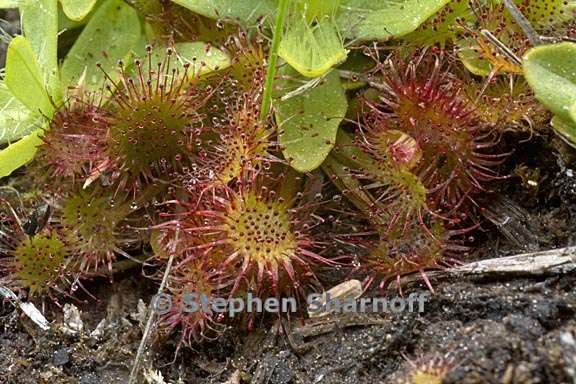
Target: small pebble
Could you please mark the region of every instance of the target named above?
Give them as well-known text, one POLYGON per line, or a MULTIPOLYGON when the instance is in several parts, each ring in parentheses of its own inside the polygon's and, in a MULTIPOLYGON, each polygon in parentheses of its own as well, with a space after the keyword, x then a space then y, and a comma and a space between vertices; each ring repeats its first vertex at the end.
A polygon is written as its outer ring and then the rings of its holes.
POLYGON ((70 360, 68 352, 65 348, 61 348, 54 352, 53 357, 53 365, 57 367, 62 366, 68 363, 70 360))

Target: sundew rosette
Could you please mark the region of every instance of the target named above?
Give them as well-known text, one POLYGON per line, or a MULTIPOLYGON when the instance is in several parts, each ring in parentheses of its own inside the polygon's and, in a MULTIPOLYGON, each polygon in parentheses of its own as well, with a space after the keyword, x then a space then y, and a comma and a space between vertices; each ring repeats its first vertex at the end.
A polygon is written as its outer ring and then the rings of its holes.
POLYGON ((106 171, 113 171, 119 181, 119 187, 140 189, 141 185, 156 180, 170 179, 188 165, 195 150, 195 145, 203 129, 205 116, 203 110, 215 91, 210 85, 202 85, 199 80, 199 72, 188 63, 182 65, 174 59, 175 53, 172 48, 168 48, 163 56, 159 56, 158 52, 148 46, 146 60, 135 60, 133 74, 129 75, 120 65, 121 77, 117 83, 106 75, 110 84, 106 88, 112 93, 109 103, 110 115, 108 119, 107 152, 109 160, 102 168, 106 171))
POLYGON ((93 173, 98 172, 98 167, 107 162, 106 148, 107 148, 106 138, 108 127, 109 112, 100 105, 100 101, 94 96, 73 96, 61 107, 56 112, 42 138, 43 142, 39 147, 34 162, 31 166, 31 171, 36 179, 35 183, 50 190, 61 189, 68 184, 83 184, 93 173), (58 182, 54 183, 55 178, 58 182))
POLYGON ((284 197, 284 191, 292 189, 285 186, 294 181, 286 178, 284 174, 273 176, 264 172, 247 171, 237 183, 231 187, 220 190, 213 194, 205 194, 201 204, 192 202, 181 206, 182 214, 177 214, 172 224, 177 225, 182 234, 183 247, 195 252, 180 263, 185 264, 197 256, 199 251, 209 258, 218 258, 221 269, 227 271, 232 285, 231 293, 249 291, 264 295, 271 294, 278 296, 292 294, 300 295, 306 286, 318 286, 319 282, 316 273, 318 265, 330 266, 336 264, 323 255, 327 248, 314 237, 313 228, 318 224, 313 212, 318 203, 301 201, 301 195, 288 192, 284 197))
POLYGON ((417 219, 413 219, 402 226, 398 226, 381 231, 376 240, 367 240, 362 244, 367 250, 361 258, 360 271, 366 274, 364 285, 369 286, 375 283, 382 289, 391 283, 395 284, 398 291, 402 294, 401 278, 415 274, 419 275, 429 290, 434 294, 434 289, 426 272, 432 270, 445 269, 459 264, 458 256, 470 250, 465 244, 464 235, 475 228, 451 229, 441 220, 428 217, 425 223, 421 223, 417 219))
POLYGON ((62 293, 66 287, 72 284, 73 275, 71 265, 71 253, 68 245, 58 230, 44 223, 33 230, 28 226, 24 224, 8 201, 0 198, 0 217, 2 226, 0 232, 0 284, 15 290, 19 290, 27 292, 29 296, 51 295, 55 292, 62 293))
POLYGON ((470 211, 477 205, 473 196, 487 191, 487 182, 499 179, 498 168, 507 154, 489 152, 498 143, 492 133, 479 117, 468 99, 460 93, 461 83, 450 71, 445 56, 429 54, 423 52, 406 61, 394 56, 376 69, 387 86, 379 93, 377 101, 366 101, 366 113, 362 127, 364 131, 368 149, 377 161, 390 161, 387 157, 381 155, 381 146, 395 131, 407 135, 403 145, 408 143, 416 149, 403 151, 416 161, 411 170, 425 187, 427 196, 426 202, 429 209, 447 215, 470 211))
POLYGON ((261 111, 263 88, 263 76, 254 76, 250 90, 243 90, 233 79, 227 79, 221 86, 221 91, 217 105, 221 113, 212 117, 210 126, 202 140, 202 147, 198 152, 193 164, 187 173, 183 175, 183 182, 189 191, 198 191, 226 186, 239 178, 246 169, 256 170, 268 167, 270 163, 279 161, 272 153, 277 147, 275 136, 275 127, 270 118, 262 118, 261 111))
POLYGON ((153 187, 147 187, 136 199, 127 193, 119 193, 99 187, 71 191, 66 197, 62 199, 61 206, 54 218, 57 222, 70 250, 78 270, 87 272, 105 266, 111 271, 113 262, 116 261, 118 255, 131 258, 128 252, 135 249, 141 248, 144 237, 138 227, 144 227, 149 225, 149 220, 145 220, 139 211, 148 200, 161 189, 153 187))
POLYGON ((170 299, 160 315, 159 325, 162 332, 170 333, 178 331, 180 335, 180 342, 189 346, 194 343, 198 343, 209 340, 216 340, 225 329, 224 318, 220 315, 204 308, 205 304, 199 307, 198 302, 203 299, 209 302, 212 298, 228 296, 230 286, 216 263, 208 259, 187 253, 190 258, 186 263, 181 264, 172 270, 167 284, 170 299))

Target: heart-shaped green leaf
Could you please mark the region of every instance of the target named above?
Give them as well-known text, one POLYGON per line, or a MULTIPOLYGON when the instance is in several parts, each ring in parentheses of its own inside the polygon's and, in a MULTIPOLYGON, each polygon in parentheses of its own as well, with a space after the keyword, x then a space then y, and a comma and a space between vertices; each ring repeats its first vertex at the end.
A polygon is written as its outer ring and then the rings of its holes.
POLYGON ((63 10, 66 15, 70 20, 79 21, 83 19, 87 15, 88 15, 98 0, 60 0, 63 10))
POLYGON ((137 12, 121 0, 107 0, 94 14, 64 60, 62 68, 62 81, 67 86, 76 86, 81 78, 86 90, 97 90, 101 88, 105 77, 103 71, 97 68, 97 62, 101 64, 102 68, 111 78, 117 79, 119 75, 117 69, 118 61, 126 58, 139 40, 141 28, 137 12))
POLYGON ((279 49, 279 55, 293 67, 304 76, 311 77, 321 76, 333 67, 346 59, 348 51, 344 47, 335 25, 328 17, 324 17, 313 26, 303 14, 303 17, 298 17, 295 23, 290 26, 286 34, 282 39, 279 49))
POLYGON ((523 67, 527 81, 534 91, 536 97, 565 124, 569 126, 576 126, 576 44, 567 42, 558 44, 541 46, 530 49, 523 58, 523 67))
POLYGON ((311 22, 315 20, 320 20, 326 16, 332 16, 336 14, 343 0, 292 0, 292 4, 299 13, 303 13, 308 21, 311 22))
POLYGON ((385 0, 343 0, 337 22, 341 32, 345 37, 363 40, 386 40, 390 38, 402 36, 412 32, 426 20, 447 4, 449 0, 399 0, 395 1, 385 0))
POLYGON ((41 69, 37 61, 33 50, 27 39, 22 36, 17 36, 11 42, 8 49, 6 64, 5 83, 12 94, 33 113, 40 112, 50 118, 55 110, 47 92, 41 69))
MULTIPOLYGON (((284 149, 283 154, 290 163, 292 167, 301 172, 309 172, 319 167, 334 146, 339 125, 345 116, 348 104, 345 93, 341 85, 340 78, 336 72, 331 72, 321 81, 319 85, 295 95, 295 91, 301 86, 300 82, 285 80, 277 83, 287 93, 294 95, 286 100, 280 100, 275 103, 276 111, 276 116, 280 129, 279 141, 284 149)), ((294 70, 288 66, 282 69, 282 76, 297 76, 294 70)))

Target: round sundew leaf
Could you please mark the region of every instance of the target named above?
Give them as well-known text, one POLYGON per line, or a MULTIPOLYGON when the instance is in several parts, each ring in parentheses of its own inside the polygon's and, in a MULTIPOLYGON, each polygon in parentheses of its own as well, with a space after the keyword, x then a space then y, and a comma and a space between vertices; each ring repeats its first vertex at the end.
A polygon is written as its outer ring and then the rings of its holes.
POLYGON ((312 27, 305 17, 301 17, 291 26, 286 34, 281 41, 278 54, 282 58, 303 75, 309 77, 317 77, 323 75, 333 67, 346 59, 348 52, 344 47, 335 25, 329 18, 324 18, 312 27))
POLYGON ((171 0, 175 3, 189 9, 194 12, 207 17, 217 19, 229 19, 232 21, 237 21, 244 25, 252 26, 256 24, 260 18, 265 18, 272 21, 277 6, 275 0, 182 0, 171 0))
POLYGON ((43 133, 43 129, 37 129, 37 130, 13 144, 10 145, 6 148, 0 151, 0 178, 10 175, 15 170, 32 160, 37 150, 37 147, 42 144, 41 134, 43 133))
POLYGON ((52 284, 56 281, 62 272, 67 253, 65 245, 56 235, 40 234, 33 237, 27 238, 20 243, 14 251, 14 260, 16 268, 16 274, 22 286, 29 288, 32 296, 47 289, 52 284))
POLYGON ((535 29, 542 33, 556 27, 562 28, 562 24, 566 22, 574 19, 576 10, 576 2, 563 0, 524 0, 524 2, 517 1, 517 4, 524 4, 523 11, 525 16, 535 29))
POLYGON ((107 259, 108 255, 113 253, 116 248, 116 241, 115 230, 119 220, 119 212, 114 209, 110 209, 110 200, 113 196, 87 190, 83 190, 78 193, 73 194, 68 198, 63 206, 62 213, 62 224, 65 229, 66 239, 68 243, 78 248, 80 252, 87 253, 96 263, 103 262, 107 259))
MULTIPOLYGON (((340 79, 336 72, 331 72, 316 86, 292 97, 275 102, 276 116, 281 132, 279 136, 279 140, 284 149, 283 153, 295 170, 302 172, 309 172, 320 166, 335 144, 338 128, 346 113, 348 104, 345 93, 341 85, 340 79)), ((278 83, 286 93, 292 92, 300 86, 300 82, 286 80, 278 83)), ((289 77, 297 76, 294 70, 289 67, 284 67, 280 74, 289 77)))
POLYGON ((101 89, 105 77, 103 71, 97 67, 97 63, 101 64, 103 70, 114 80, 118 79, 119 75, 117 67, 119 60, 125 59, 140 40, 141 29, 140 22, 137 12, 121 0, 108 0, 99 7, 86 26, 65 59, 62 68, 62 79, 65 86, 76 86, 81 79, 83 79, 83 86, 88 91, 101 89))
POLYGON ((523 67, 526 79, 534 91, 536 98, 540 101, 562 121, 564 126, 576 126, 576 43, 565 43, 541 46, 530 49, 523 58, 523 67))
POLYGON ((94 6, 98 0, 60 0, 64 12, 69 19, 74 21, 78 21, 82 20, 85 16, 89 14, 94 6))
POLYGON ((13 39, 8 48, 5 73, 5 84, 12 94, 24 105, 31 111, 35 113, 40 112, 46 116, 50 117, 54 113, 54 109, 46 88, 41 69, 38 63, 32 47, 27 39, 22 36, 18 36, 13 39))
POLYGON ((387 40, 393 37, 399 37, 412 32, 426 20, 447 4, 449 0, 344 0, 341 5, 337 20, 340 31, 345 37, 364 41, 371 40, 387 40))

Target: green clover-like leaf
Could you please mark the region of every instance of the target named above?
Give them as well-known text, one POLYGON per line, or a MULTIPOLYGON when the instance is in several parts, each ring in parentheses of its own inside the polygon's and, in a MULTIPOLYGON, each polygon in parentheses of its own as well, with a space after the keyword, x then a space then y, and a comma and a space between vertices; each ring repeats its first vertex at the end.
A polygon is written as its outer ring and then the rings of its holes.
POLYGON ((57 50, 58 50, 58 4, 57 0, 20 0, 19 5, 22 22, 23 34, 28 39, 42 71, 43 82, 47 85, 50 94, 55 102, 59 103, 62 96, 59 74, 57 50))
POLYGON ((215 19, 221 18, 239 22, 240 24, 251 26, 256 24, 260 18, 266 18, 271 20, 276 10, 276 3, 272 0, 181 0, 172 0, 173 2, 189 9, 198 14, 215 19))
MULTIPOLYGON (((320 166, 335 144, 338 128, 345 115, 348 106, 346 96, 337 73, 332 71, 315 87, 308 89, 285 100, 278 100, 275 104, 276 116, 280 129, 279 141, 284 149, 283 153, 290 163, 292 167, 301 172, 309 172, 320 166)), ((295 92, 302 83, 285 79, 278 84, 287 92, 295 92)), ((285 76, 298 76, 291 67, 284 67, 281 74, 285 76)))
POLYGON ((558 44, 541 46, 530 49, 523 58, 523 67, 526 79, 534 91, 536 98, 558 117, 553 125, 563 136, 572 136, 572 140, 576 131, 576 43, 565 42, 558 44))
POLYGON ((89 14, 94 6, 98 0, 60 0, 64 12, 69 19, 75 21, 79 21, 89 14))
POLYGON ((97 62, 101 64, 102 68, 112 79, 117 79, 119 75, 117 69, 118 61, 126 58, 139 41, 141 33, 141 25, 136 11, 121 0, 108 0, 98 8, 69 52, 64 61, 62 68, 62 81, 67 86, 76 86, 81 79, 83 79, 83 86, 88 90, 97 90, 101 88, 105 77, 103 71, 97 68, 97 62))
POLYGON ((337 22, 343 35, 349 38, 361 40, 384 40, 405 35, 412 32, 426 20, 447 4, 449 0, 343 0, 337 19, 337 22))
POLYGON ((297 18, 296 22, 291 24, 286 34, 281 41, 278 54, 301 74, 308 77, 317 77, 323 75, 333 67, 346 59, 348 52, 344 47, 336 26, 328 17, 324 17, 313 26, 304 15, 297 18))
POLYGON ((33 113, 13 95, 3 82, 0 82, 0 143, 12 142, 29 134, 36 128, 34 123, 39 119, 38 114, 33 113))

